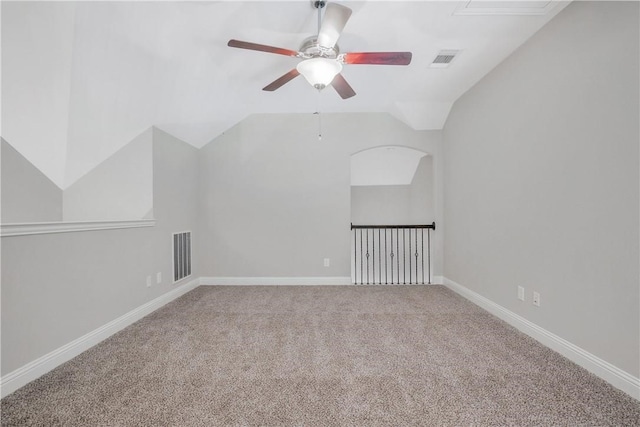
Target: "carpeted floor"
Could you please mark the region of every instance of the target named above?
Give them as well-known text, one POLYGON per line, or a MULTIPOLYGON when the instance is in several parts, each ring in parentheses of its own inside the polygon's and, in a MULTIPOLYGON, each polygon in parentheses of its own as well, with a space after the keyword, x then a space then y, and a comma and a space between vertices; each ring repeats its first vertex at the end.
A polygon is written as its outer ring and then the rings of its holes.
POLYGON ((2 400, 2 426, 27 425, 50 426, 188 426, 248 425, 365 426, 640 426, 640 403, 467 301, 442 286, 199 287, 2 400))

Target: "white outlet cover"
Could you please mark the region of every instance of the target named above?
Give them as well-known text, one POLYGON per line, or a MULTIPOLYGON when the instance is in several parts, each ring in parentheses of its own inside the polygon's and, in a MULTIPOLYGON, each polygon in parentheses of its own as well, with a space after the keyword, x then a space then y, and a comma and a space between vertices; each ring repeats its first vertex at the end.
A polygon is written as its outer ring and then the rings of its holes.
POLYGON ((533 292, 533 304, 536 306, 540 306, 540 294, 537 292, 533 292))
POLYGON ((156 276, 156 283, 159 284, 160 284, 162 280, 162 276, 161 272, 158 272, 156 276))
POLYGON ((525 291, 524 287, 520 286, 518 286, 518 299, 522 301, 526 300, 525 299, 525 291))
POLYGON ((324 267, 329 267, 330 265, 330 259, 328 258, 324 258, 324 267))
POLYGON ((146 281, 147 288, 148 286, 149 288, 152 284, 151 280, 151 276, 147 276, 146 281))

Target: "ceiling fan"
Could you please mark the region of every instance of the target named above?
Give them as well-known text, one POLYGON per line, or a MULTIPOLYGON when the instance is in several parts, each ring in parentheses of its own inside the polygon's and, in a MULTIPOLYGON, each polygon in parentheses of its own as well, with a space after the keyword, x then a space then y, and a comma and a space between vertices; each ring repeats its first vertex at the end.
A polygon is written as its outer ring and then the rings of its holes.
POLYGON ((318 11, 318 34, 304 40, 298 51, 231 39, 228 43, 229 47, 260 51, 294 57, 303 59, 296 67, 263 88, 266 91, 274 91, 301 74, 305 77, 310 84, 320 91, 330 84, 344 100, 355 95, 354 91, 341 74, 343 64, 407 65, 411 62, 412 52, 356 52, 340 53, 337 42, 352 12, 350 8, 332 2, 327 5, 325 1, 315 1, 314 6, 318 11), (321 20, 321 10, 326 5, 326 12, 321 20))

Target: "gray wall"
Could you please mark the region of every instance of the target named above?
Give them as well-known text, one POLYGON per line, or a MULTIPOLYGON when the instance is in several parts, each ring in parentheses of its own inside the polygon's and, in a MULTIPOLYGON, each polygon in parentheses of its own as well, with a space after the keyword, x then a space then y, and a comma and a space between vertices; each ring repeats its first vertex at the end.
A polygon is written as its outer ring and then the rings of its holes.
POLYGON ((201 183, 200 263, 203 276, 236 277, 285 277, 350 276, 350 156, 356 152, 373 147, 400 144, 434 154, 435 187, 439 186, 441 138, 440 131, 414 131, 388 114, 324 114, 322 119, 323 137, 320 142, 317 137, 318 117, 311 114, 252 115, 203 148, 200 159, 201 183), (323 258, 331 258, 331 267, 323 267, 323 258))
POLYGON ((635 2, 574 2, 455 103, 445 128, 445 276, 467 287, 637 377, 639 373, 639 208, 639 5, 635 2), (525 286, 527 299, 523 304, 516 299, 516 285, 525 286), (531 300, 534 289, 541 293, 541 307, 533 307, 531 300))
POLYGON ((2 166, 1 170, 2 186, 1 223, 19 223, 76 221, 126 220, 148 218, 153 216, 152 127, 144 132, 69 187, 63 190, 58 187, 8 143, 3 138, 1 148, 2 166))
POLYGON ((61 221, 62 217, 63 196, 60 188, 51 181, 17 151, 6 141, 2 138, 0 147, 1 167, 1 212, 0 223, 47 222, 61 221))
MULTIPOLYGON (((2 238, 1 307, 2 359, 1 375, 6 374, 171 290, 188 279, 176 284, 171 284, 171 232, 196 229, 196 203, 198 180, 196 149, 154 128, 153 158, 155 211, 157 226, 150 228, 79 232, 2 238), (148 274, 152 276, 154 285, 149 288, 145 287, 148 274), (155 284, 156 272, 162 272, 162 284, 155 284)), ((200 275, 195 264, 192 277, 200 275)))
POLYGON ((412 212, 410 211, 411 207, 411 185, 368 185, 366 186, 351 186, 351 222, 356 225, 375 224, 393 225, 394 224, 407 224, 411 223, 412 212))
POLYGON ((63 191, 63 221, 109 220, 120 220, 141 219, 147 216, 152 217, 153 199, 152 134, 154 128, 149 128, 111 156, 63 191))
MULTIPOLYGON (((153 185, 154 217, 156 221, 154 236, 154 243, 159 263, 162 268, 162 274, 168 284, 172 277, 172 232, 192 231, 192 245, 193 251, 197 251, 197 243, 200 238, 198 228, 198 222, 199 212, 197 211, 200 185, 200 174, 198 168, 198 159, 201 153, 192 146, 157 128, 153 128, 153 185)), ((195 252, 192 256, 192 278, 199 277, 198 259, 195 252)))
POLYGON ((351 186, 351 220, 353 224, 423 224, 430 223, 435 219, 434 206, 434 193, 433 160, 431 156, 424 156, 420 161, 410 185, 387 185, 351 186))

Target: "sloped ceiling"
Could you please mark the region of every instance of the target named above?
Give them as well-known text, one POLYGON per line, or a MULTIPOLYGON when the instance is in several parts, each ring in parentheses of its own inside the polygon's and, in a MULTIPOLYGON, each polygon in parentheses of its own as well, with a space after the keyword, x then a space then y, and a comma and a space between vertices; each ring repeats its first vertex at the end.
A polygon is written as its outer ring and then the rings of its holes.
POLYGON ((298 61, 293 58, 226 47, 227 41, 232 38, 293 49, 317 30, 317 13, 309 0, 290 1, 150 2, 2 2, 2 136, 55 183, 64 189, 151 126, 156 126, 199 148, 252 113, 327 112, 389 112, 415 129, 441 129, 454 101, 558 13, 567 3, 526 1, 529 15, 517 15, 517 0, 504 5, 516 8, 516 14, 503 14, 499 2, 492 2, 486 13, 461 15, 460 11, 476 1, 339 1, 354 11, 338 43, 342 51, 413 51, 413 62, 407 67, 348 65, 342 72, 358 95, 343 101, 330 87, 319 93, 299 77, 275 92, 265 92, 260 89, 292 68, 298 61), (440 49, 460 49, 460 56, 446 70, 428 67, 440 49))

